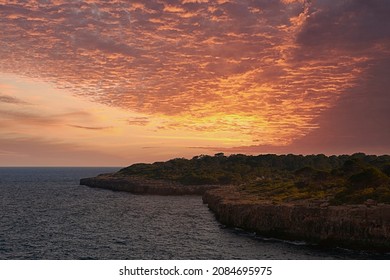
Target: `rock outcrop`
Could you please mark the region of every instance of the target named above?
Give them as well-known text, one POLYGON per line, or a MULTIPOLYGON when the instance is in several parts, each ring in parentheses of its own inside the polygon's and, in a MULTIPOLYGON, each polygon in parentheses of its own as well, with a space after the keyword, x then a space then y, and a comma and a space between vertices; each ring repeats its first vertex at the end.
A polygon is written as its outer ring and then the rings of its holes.
POLYGON ((84 178, 80 180, 80 185, 85 185, 90 187, 108 189, 116 191, 123 191, 135 194, 164 195, 203 195, 208 190, 218 187, 214 185, 185 185, 175 182, 169 182, 162 180, 147 179, 145 178, 134 176, 120 176, 117 174, 110 173, 106 174, 102 174, 96 177, 84 178))
POLYGON ((214 213, 219 221, 228 226, 237 227, 266 236, 290 240, 303 240, 328 246, 338 246, 348 248, 390 252, 390 205, 385 204, 371 205, 328 206, 328 204, 303 202, 293 203, 280 203, 274 204, 270 202, 253 199, 248 195, 242 194, 235 186, 207 191, 203 196, 203 200, 214 213))

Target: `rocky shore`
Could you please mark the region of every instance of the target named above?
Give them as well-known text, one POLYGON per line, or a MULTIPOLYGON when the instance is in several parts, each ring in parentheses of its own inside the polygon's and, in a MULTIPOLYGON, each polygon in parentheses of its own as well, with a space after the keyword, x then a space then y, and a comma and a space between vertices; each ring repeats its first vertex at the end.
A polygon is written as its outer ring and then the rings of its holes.
POLYGON ((215 213, 217 219, 224 225, 241 228, 248 231, 255 232, 263 236, 291 240, 301 240, 326 246, 337 246, 356 249, 365 249, 375 251, 390 252, 390 204, 378 204, 331 206, 327 203, 302 201, 286 203, 273 203, 265 198, 263 200, 241 191, 236 187, 232 186, 202 185, 183 185, 179 183, 148 179, 134 176, 121 176, 110 174, 103 174, 96 177, 80 179, 80 184, 91 187, 130 192, 136 194, 161 195, 202 195, 204 203, 208 204, 209 209, 215 213))
POLYGON ((243 194, 236 188, 229 187, 207 191, 203 196, 203 200, 215 214, 217 219, 222 223, 229 226, 241 228, 264 236, 290 240, 301 240, 326 246, 338 246, 347 248, 386 252, 390 252, 390 205, 386 204, 370 205, 354 205, 332 206, 322 202, 310 202, 280 203, 275 204, 265 200, 257 200, 243 194))
POLYGON ((135 194, 162 195, 203 195, 205 191, 220 187, 215 185, 183 185, 179 183, 170 181, 148 179, 135 176, 118 176, 118 174, 112 173, 108 173, 106 174, 102 174, 96 177, 84 178, 80 180, 80 185, 84 185, 90 187, 108 189, 115 191, 123 191, 135 194))

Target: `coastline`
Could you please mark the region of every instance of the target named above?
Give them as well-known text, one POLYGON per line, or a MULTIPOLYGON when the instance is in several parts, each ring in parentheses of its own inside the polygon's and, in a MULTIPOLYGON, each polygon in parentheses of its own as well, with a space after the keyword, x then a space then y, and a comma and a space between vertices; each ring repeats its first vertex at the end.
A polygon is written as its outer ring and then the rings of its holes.
POLYGON ((380 204, 371 206, 365 205, 350 205, 330 206, 323 203, 304 202, 290 203, 279 203, 275 204, 265 200, 261 201, 254 201, 239 198, 240 194, 234 188, 220 189, 207 191, 203 196, 203 201, 215 214, 218 221, 228 226, 241 228, 247 231, 255 232, 261 236, 290 240, 300 240, 324 246, 336 247, 336 246, 353 249, 383 252, 390 252, 390 205, 380 204))
POLYGON ((120 176, 109 173, 94 177, 81 179, 79 184, 91 187, 148 195, 197 195, 202 196, 203 201, 215 215, 217 220, 227 226, 240 228, 263 236, 288 240, 300 240, 329 247, 339 247, 380 252, 390 252, 390 205, 386 204, 370 205, 361 204, 332 206, 323 202, 313 202, 301 201, 285 203, 272 203, 271 201, 255 199, 249 195, 245 195, 234 186, 206 185, 183 185, 177 182, 149 179, 133 176, 120 176))
POLYGON ((109 173, 105 174, 101 174, 95 177, 86 178, 80 179, 80 185, 83 185, 95 188, 101 188, 116 191, 120 191, 129 192, 134 194, 157 195, 203 195, 206 191, 220 187, 219 185, 185 185, 171 181, 149 179, 136 176, 119 176, 114 173, 109 173))

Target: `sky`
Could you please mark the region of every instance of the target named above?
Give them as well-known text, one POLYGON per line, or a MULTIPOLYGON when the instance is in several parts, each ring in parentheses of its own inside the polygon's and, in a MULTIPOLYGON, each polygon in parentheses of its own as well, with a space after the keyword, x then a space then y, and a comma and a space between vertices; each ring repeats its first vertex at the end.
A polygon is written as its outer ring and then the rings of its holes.
POLYGON ((359 152, 370 154, 390 154, 390 0, 149 0, 114 1, 76 0, 0 1, 0 166, 125 166, 137 162, 153 162, 178 157, 190 158, 196 155, 223 152, 227 154, 288 154, 348 154, 359 152))

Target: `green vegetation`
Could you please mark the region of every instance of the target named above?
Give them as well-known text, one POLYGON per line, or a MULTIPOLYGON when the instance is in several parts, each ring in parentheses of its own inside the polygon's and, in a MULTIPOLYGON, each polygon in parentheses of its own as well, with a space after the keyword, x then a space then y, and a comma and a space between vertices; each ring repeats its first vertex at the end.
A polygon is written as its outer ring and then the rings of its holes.
POLYGON ((366 155, 362 153, 338 156, 312 155, 305 156, 299 155, 261 155, 257 156, 237 155, 225 156, 221 153, 214 156, 202 155, 190 159, 178 158, 163 162, 158 162, 151 164, 135 164, 119 171, 118 175, 131 175, 179 182, 185 185, 217 184, 222 185, 239 185, 240 190, 260 199, 268 199, 274 201, 323 200, 333 204, 359 204, 371 199, 379 203, 390 203, 390 156, 384 156, 366 155))

